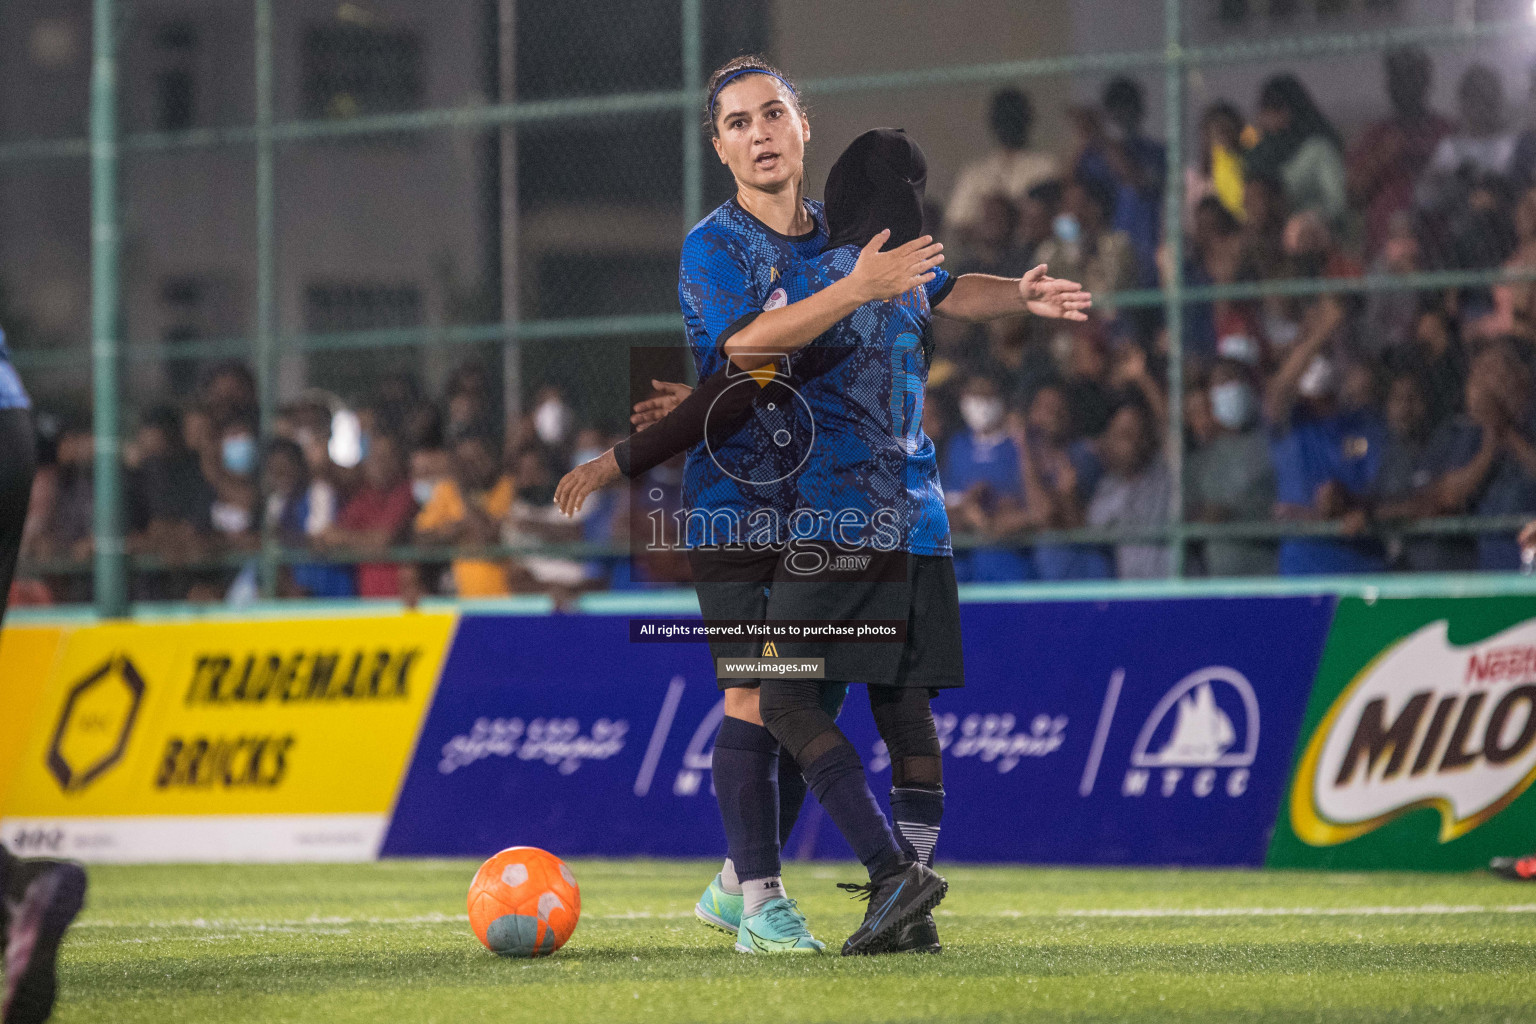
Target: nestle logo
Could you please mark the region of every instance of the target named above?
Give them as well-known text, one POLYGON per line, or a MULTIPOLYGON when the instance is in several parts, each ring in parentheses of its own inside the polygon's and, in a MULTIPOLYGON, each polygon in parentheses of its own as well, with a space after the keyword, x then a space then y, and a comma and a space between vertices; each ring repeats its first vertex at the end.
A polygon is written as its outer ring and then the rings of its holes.
POLYGON ((1488 650, 1480 655, 1475 652, 1468 658, 1465 683, 1500 682, 1536 678, 1536 646, 1521 645, 1488 650))

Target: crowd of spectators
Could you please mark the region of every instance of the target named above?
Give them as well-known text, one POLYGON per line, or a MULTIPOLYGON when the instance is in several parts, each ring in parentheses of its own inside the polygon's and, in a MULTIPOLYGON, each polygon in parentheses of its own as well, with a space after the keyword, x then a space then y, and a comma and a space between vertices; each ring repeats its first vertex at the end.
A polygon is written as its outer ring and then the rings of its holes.
MULTIPOLYGON (((1499 286, 1422 291, 1384 288, 1194 303, 1184 308, 1182 506, 1186 523, 1260 525, 1245 536, 1227 527, 1189 545, 1187 572, 1217 576, 1413 571, 1508 570, 1521 566, 1513 533, 1414 534, 1412 521, 1447 516, 1506 517, 1536 512, 1536 285, 1515 275, 1499 286), (1305 523, 1301 537, 1274 537, 1274 523, 1305 523)), ((1107 85, 1097 106, 1070 111, 1074 143, 1065 154, 1031 148, 1032 106, 1025 93, 1005 89, 992 98, 993 151, 963 169, 941 221, 953 271, 1017 274, 1039 262, 1095 291, 1099 315, 1085 325, 1023 319, 976 327, 938 320, 925 426, 939 447, 941 472, 954 524, 987 544, 959 556, 961 577, 976 581, 1162 577, 1172 568, 1166 532, 1173 504, 1168 439, 1168 338, 1160 307, 1112 298, 1168 282, 1175 269, 1162 214, 1168 169, 1164 147, 1146 134, 1143 95, 1136 82, 1120 77, 1107 85), (1122 543, 1019 546, 1020 530, 1118 529, 1122 543)), ((1536 273, 1536 112, 1511 109, 1496 70, 1475 64, 1459 80, 1456 117, 1432 109, 1432 60, 1422 50, 1405 47, 1383 60, 1386 116, 1347 140, 1294 74, 1265 80, 1248 112, 1226 100, 1206 108, 1184 180, 1182 279, 1186 287, 1502 268, 1536 273)))
MULTIPOLYGON (((638 572, 624 557, 564 558, 542 551, 507 558, 507 549, 583 543, 623 550, 625 504, 617 493, 600 494, 575 522, 557 515, 552 504, 553 487, 567 467, 605 451, 618 437, 577 425, 565 395, 545 387, 509 437, 502 435, 486 368, 470 361, 454 371, 441 403, 425 398, 409 377, 389 376, 360 409, 338 408, 332 396, 318 394, 281 409, 265 447, 258 442, 255 381, 245 364, 230 361, 212 369, 187 408, 159 405, 146 411, 124 448, 127 547, 137 558, 130 589, 135 600, 245 601, 259 595, 259 554, 266 536, 284 551, 313 551, 315 558, 280 565, 275 587, 280 597, 416 599, 429 593, 491 598, 522 593, 574 593, 597 586, 625 586, 638 572)), ((82 570, 93 549, 93 436, 85 425, 64 424, 47 436, 23 543, 33 570, 18 584, 16 598, 22 604, 87 600, 92 581, 82 570)))
MULTIPOLYGON (((1000 90, 991 101, 992 150, 960 170, 948 202, 932 210, 955 271, 1017 276, 1040 262, 1097 293, 1096 314, 1087 324, 1019 318, 976 327, 938 319, 923 427, 936 444, 954 531, 976 541, 956 558, 962 581, 1158 578, 1171 572, 1168 338, 1160 304, 1113 297, 1162 285, 1174 271, 1164 216, 1166 148, 1147 133, 1142 88, 1116 77, 1095 106, 1072 109, 1069 152, 1035 149, 1031 98, 1019 89, 1000 90), (1080 528, 1123 534, 1105 543, 1026 536, 1080 528)), ((278 593, 322 598, 561 593, 683 579, 677 560, 575 551, 508 552, 507 547, 628 543, 627 503, 619 491, 600 493, 574 522, 557 515, 549 499, 563 471, 604 451, 619 435, 578 421, 569 396, 545 386, 521 419, 505 427, 485 366, 462 364, 435 401, 407 376, 389 376, 351 412, 320 393, 283 408, 264 447, 258 440, 255 381, 243 363, 214 366, 189 404, 148 409, 125 446, 126 526, 136 599, 238 600, 255 595, 262 537, 314 554, 314 562, 282 565, 278 593)), ((1431 516, 1536 514, 1536 280, 1428 292, 1389 289, 1199 302, 1184 310, 1182 506, 1187 523, 1334 523, 1332 531, 1284 538, 1225 534, 1189 543, 1187 572, 1215 576, 1517 568, 1513 533, 1416 534, 1391 527, 1431 516)), ((1184 181, 1182 281, 1188 286, 1504 267, 1536 271, 1536 113, 1511 109, 1496 71, 1476 64, 1460 78, 1456 116, 1431 108, 1432 60, 1412 47, 1384 58, 1385 117, 1347 140, 1293 74, 1266 80, 1248 111, 1231 101, 1205 109, 1184 181)), ((65 425, 48 438, 23 550, 34 571, 17 584, 19 602, 83 600, 90 576, 63 568, 92 554, 93 438, 84 425, 65 425)), ((680 471, 667 465, 647 483, 675 493, 680 471)))

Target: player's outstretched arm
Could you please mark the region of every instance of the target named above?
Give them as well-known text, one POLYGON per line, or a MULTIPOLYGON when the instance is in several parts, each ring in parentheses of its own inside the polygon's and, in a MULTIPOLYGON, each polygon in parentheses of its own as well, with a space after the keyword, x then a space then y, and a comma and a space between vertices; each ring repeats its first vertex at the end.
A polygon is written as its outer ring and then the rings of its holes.
POLYGON ((886 229, 875 236, 862 250, 854 269, 847 277, 804 299, 775 310, 766 311, 728 338, 722 348, 734 364, 743 369, 754 369, 800 349, 867 302, 888 300, 934 279, 933 269, 943 262, 942 245, 926 235, 884 253, 879 250, 891 233, 886 229))
POLYGON ((1086 321, 1093 297, 1076 282, 1048 277, 1046 265, 1041 264, 1018 279, 979 274, 962 274, 934 312, 947 318, 969 322, 979 322, 1028 313, 1046 318, 1086 321))

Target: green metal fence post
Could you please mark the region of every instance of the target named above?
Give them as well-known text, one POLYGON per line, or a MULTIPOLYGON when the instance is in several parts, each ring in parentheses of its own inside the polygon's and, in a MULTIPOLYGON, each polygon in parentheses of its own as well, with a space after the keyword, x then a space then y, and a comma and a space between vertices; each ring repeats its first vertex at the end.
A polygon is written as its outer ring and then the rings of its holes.
POLYGON ((95 603, 102 617, 122 617, 128 613, 127 565, 123 533, 122 468, 120 448, 120 255, 121 245, 118 201, 117 42, 117 9, 115 0, 93 0, 93 54, 90 99, 90 143, 92 211, 92 301, 93 371, 95 603))
MULTIPOLYGON (((275 417, 279 350, 276 328, 275 180, 273 127, 274 101, 272 0, 255 0, 255 85, 256 291, 256 371, 260 421, 259 435, 263 444, 270 438, 275 417)), ((273 526, 263 513, 261 529, 260 587, 263 598, 275 596, 278 567, 277 537, 273 526)))
MULTIPOLYGON (((703 143, 700 132, 692 116, 691 105, 684 105, 682 117, 683 149, 683 209, 684 231, 689 230, 702 217, 702 175, 703 143)), ((701 0, 682 0, 681 34, 682 76, 682 88, 691 95, 699 93, 703 85, 701 0)))
POLYGON ((1172 525, 1172 576, 1184 576, 1185 554, 1183 483, 1183 413, 1184 383, 1183 374, 1184 322, 1183 291, 1184 258, 1183 215, 1183 119, 1185 56, 1182 46, 1181 0, 1165 0, 1166 65, 1165 70, 1166 170, 1163 229, 1168 251, 1169 272, 1163 297, 1168 344, 1168 420, 1165 447, 1170 483, 1170 521, 1172 525))

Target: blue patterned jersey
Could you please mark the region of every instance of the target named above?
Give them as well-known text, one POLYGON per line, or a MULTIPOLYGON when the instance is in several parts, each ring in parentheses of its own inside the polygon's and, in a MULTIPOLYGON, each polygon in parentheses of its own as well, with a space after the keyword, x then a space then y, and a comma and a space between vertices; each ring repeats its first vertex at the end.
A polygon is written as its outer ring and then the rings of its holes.
MULTIPOLYGON (((903 550, 924 555, 951 555, 949 526, 940 485, 934 444, 921 427, 928 364, 924 344, 934 302, 943 300, 954 279, 938 268, 934 280, 893 300, 866 304, 793 357, 792 381, 812 411, 817 435, 797 478, 796 510, 789 525, 794 537, 829 541, 845 549, 903 550)), ((827 252, 813 269, 812 293, 845 277, 854 269, 860 250, 854 245, 827 252)))
MULTIPOLYGON (((774 232, 732 198, 690 230, 682 249, 678 294, 699 379, 728 368, 720 346, 756 315, 806 298, 815 279, 814 268, 828 237, 821 203, 805 201, 816 227, 804 236, 792 237, 774 232)), ((683 496, 687 517, 685 545, 756 540, 782 540, 784 523, 794 499, 794 475, 803 462, 810 439, 810 410, 802 403, 768 404, 755 410, 754 415, 727 438, 709 440, 690 449, 684 471, 683 496)), ((757 388, 757 381, 743 373, 739 387, 757 388)))
POLYGON ((0 330, 0 410, 19 408, 24 409, 30 408, 30 400, 11 361, 3 330, 0 330))

